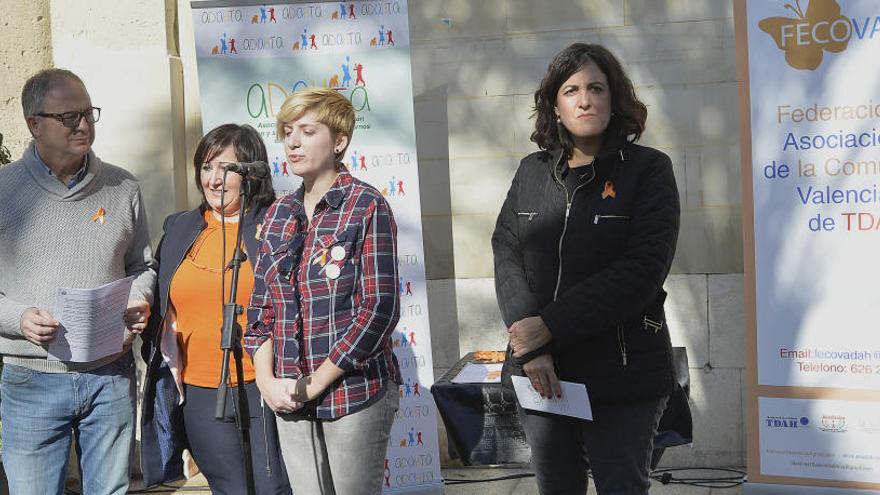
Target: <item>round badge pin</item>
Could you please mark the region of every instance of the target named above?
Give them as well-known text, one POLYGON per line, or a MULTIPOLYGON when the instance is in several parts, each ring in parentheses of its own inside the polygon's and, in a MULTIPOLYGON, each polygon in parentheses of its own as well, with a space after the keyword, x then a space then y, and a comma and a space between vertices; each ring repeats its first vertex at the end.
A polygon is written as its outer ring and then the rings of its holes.
POLYGON ((337 245, 332 248, 330 253, 331 257, 334 261, 340 261, 344 259, 345 255, 345 249, 341 246, 337 245))
POLYGON ((338 265, 332 264, 328 264, 325 269, 325 272, 328 278, 332 279, 336 279, 341 275, 341 270, 338 265))

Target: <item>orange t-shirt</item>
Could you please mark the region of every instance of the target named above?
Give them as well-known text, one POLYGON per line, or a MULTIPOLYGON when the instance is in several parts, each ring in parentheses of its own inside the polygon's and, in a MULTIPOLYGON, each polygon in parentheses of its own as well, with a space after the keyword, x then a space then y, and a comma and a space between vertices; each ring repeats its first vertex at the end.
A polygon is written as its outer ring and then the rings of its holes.
MULTIPOLYGON (((222 320, 222 306, 228 299, 231 286, 231 268, 224 271, 226 299, 221 299, 221 263, 223 240, 220 222, 209 209, 204 216, 207 226, 200 234, 179 266, 172 279, 169 294, 177 316, 176 325, 177 339, 184 358, 183 365, 183 382, 194 386, 215 388, 219 386, 222 352, 220 348, 222 320)), ((246 308, 252 292, 254 283, 252 265, 246 260, 240 269, 236 302, 246 308)), ((226 222, 226 259, 222 265, 226 266, 232 258, 236 236, 237 223, 226 222)), ((253 381, 256 376, 250 355, 244 353, 242 362, 245 382, 253 381)), ((233 384, 237 382, 233 357, 230 353, 229 373, 233 384)), ((238 324, 244 329, 247 322, 247 314, 237 315, 238 324)))

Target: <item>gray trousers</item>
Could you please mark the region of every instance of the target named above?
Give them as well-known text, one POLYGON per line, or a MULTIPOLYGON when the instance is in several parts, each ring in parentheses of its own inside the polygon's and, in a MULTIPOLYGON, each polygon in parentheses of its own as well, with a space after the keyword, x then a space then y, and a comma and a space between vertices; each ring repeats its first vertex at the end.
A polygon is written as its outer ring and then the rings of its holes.
POLYGON ((275 415, 282 454, 292 488, 295 494, 336 495, 373 495, 382 493, 385 457, 391 428, 399 403, 399 390, 392 382, 385 385, 384 395, 363 410, 334 420, 301 419, 282 415, 275 415))
POLYGON ((588 486, 587 468, 591 469, 598 495, 647 495, 650 486, 649 473, 654 436, 669 397, 622 404, 592 405, 594 421, 586 421, 569 417, 524 410, 518 406, 519 414, 531 451, 531 463, 536 475, 540 495, 584 495, 588 486))

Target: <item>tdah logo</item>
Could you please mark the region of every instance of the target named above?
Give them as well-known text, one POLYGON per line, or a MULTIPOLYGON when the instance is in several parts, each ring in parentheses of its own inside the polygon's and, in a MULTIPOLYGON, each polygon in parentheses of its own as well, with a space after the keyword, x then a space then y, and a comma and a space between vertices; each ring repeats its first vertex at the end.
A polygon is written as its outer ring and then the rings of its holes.
POLYGON ((805 417, 796 418, 798 417, 778 416, 767 416, 765 419, 766 426, 769 428, 780 429, 790 429, 805 428, 809 426, 809 419, 805 417))
POLYGON ((797 17, 769 17, 758 22, 759 28, 770 35, 776 43, 777 47, 785 53, 785 60, 793 68, 803 70, 815 70, 822 63, 825 51, 839 53, 846 49, 853 32, 851 20, 842 15, 840 7, 836 0, 810 0, 805 12, 801 7, 801 1, 797 0, 794 6, 789 3, 785 3, 785 8, 792 10, 797 17))

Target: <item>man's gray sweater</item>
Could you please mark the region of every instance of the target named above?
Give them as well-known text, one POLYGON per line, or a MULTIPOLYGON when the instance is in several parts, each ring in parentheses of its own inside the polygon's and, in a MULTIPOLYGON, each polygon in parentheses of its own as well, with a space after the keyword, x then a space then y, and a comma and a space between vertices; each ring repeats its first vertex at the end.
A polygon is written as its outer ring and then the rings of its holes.
MULTIPOLYGON (((0 169, 0 349, 4 362, 46 372, 88 371, 116 359, 119 354, 91 363, 73 363, 48 360, 45 347, 35 345, 21 336, 20 323, 23 312, 32 306, 52 313, 57 287, 93 288, 130 275, 136 275, 130 298, 152 301, 156 273, 153 265, 146 215, 138 183, 130 173, 118 167, 103 162, 90 151, 87 175, 70 190, 50 173, 37 158, 32 143, 21 159, 0 169)), ((120 332, 124 326, 123 316, 119 314, 120 332)))

